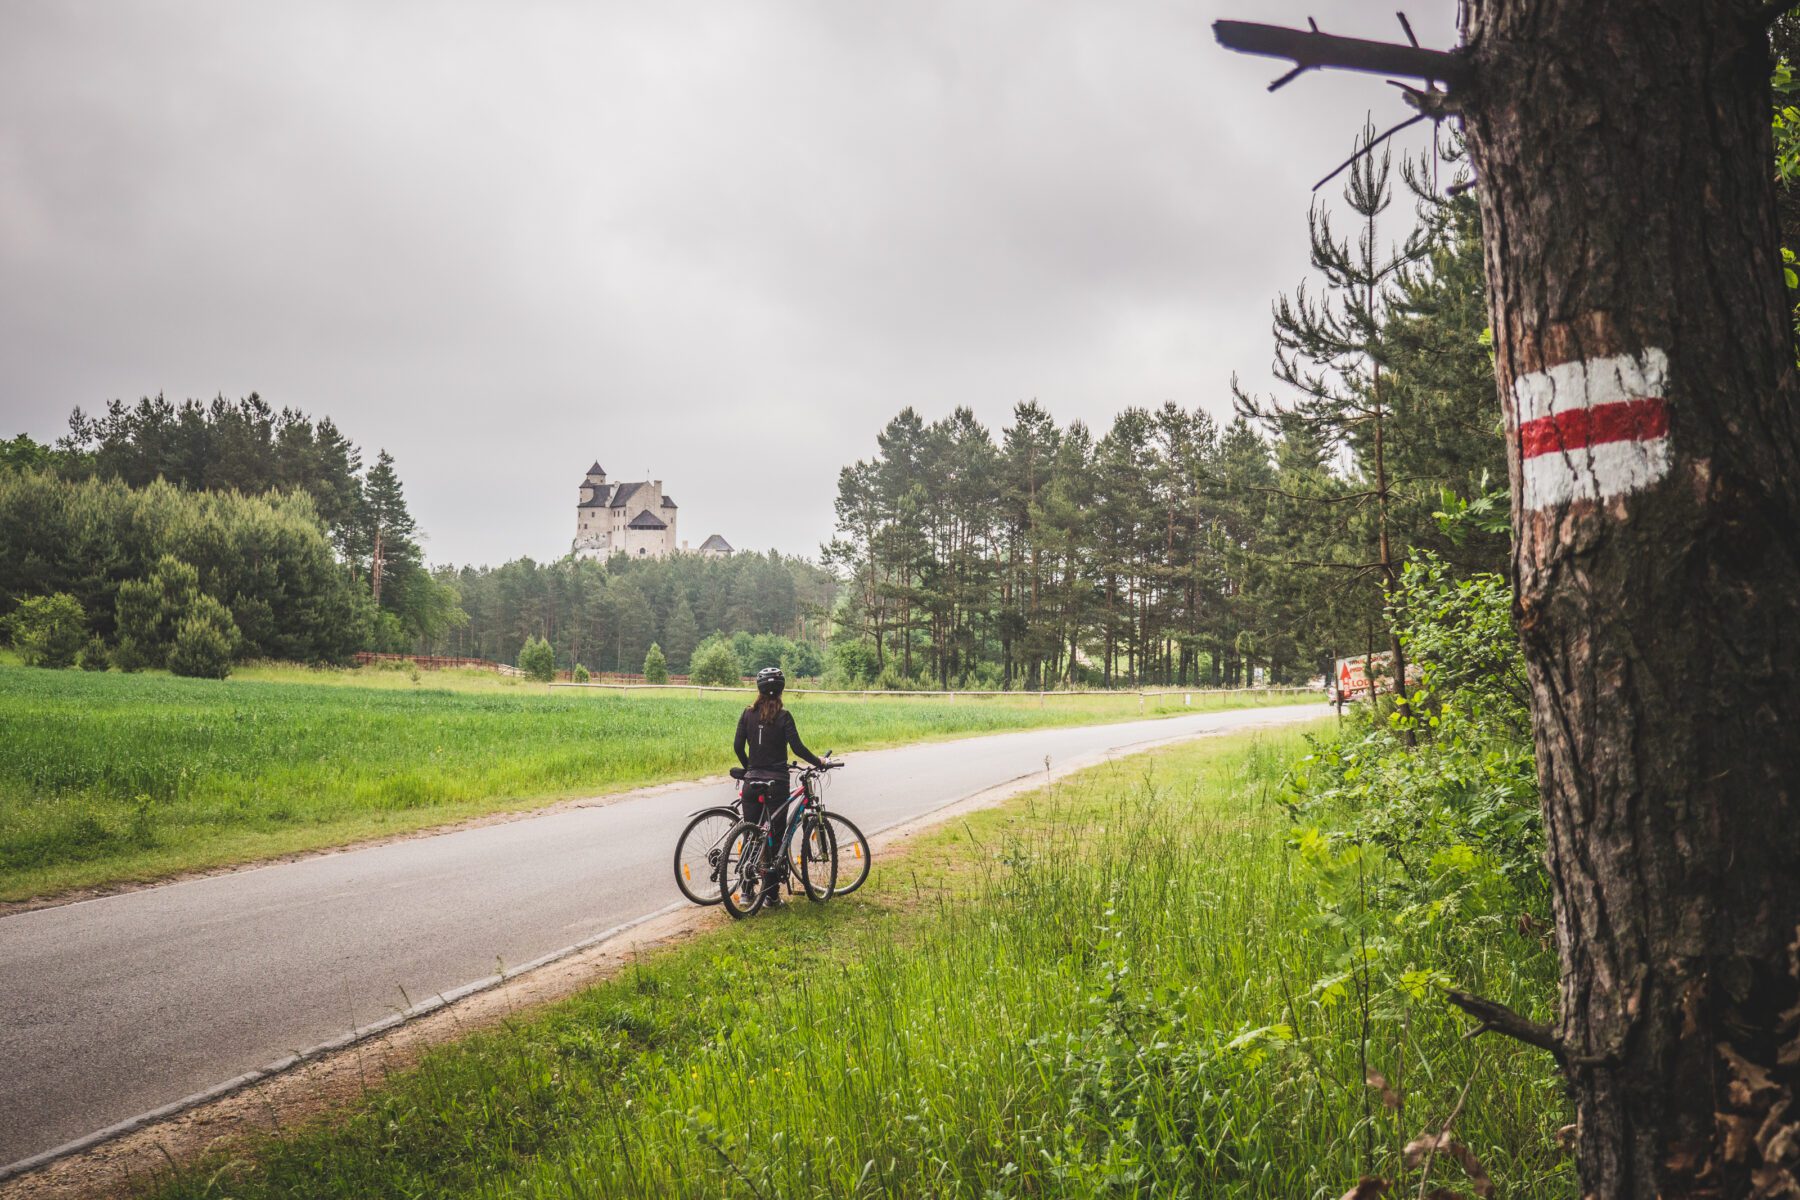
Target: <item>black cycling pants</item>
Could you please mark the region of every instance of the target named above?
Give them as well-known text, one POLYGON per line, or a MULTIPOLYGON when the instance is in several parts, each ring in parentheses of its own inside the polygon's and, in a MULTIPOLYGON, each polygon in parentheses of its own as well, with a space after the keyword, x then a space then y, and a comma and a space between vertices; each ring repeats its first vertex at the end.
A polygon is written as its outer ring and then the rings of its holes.
POLYGON ((785 852, 783 844, 786 831, 786 810, 789 800, 786 787, 778 782, 751 782, 746 784, 743 795, 742 806, 744 820, 760 823, 772 806, 773 815, 770 826, 771 846, 767 863, 768 869, 777 870, 782 866, 785 852))

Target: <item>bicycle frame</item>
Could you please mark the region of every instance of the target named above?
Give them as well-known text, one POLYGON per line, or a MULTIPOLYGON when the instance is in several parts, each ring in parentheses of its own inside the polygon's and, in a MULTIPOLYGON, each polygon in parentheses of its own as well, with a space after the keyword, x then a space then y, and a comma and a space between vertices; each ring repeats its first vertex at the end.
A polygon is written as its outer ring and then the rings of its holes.
MULTIPOLYGON (((809 812, 822 817, 825 812, 821 794, 816 787, 817 768, 804 768, 785 803, 778 811, 786 821, 784 837, 778 861, 792 862, 792 845, 803 823, 801 819, 809 812)), ((775 812, 766 811, 759 823, 764 832, 766 852, 772 856, 776 850, 772 834, 775 812)), ((739 781, 739 811, 742 812, 742 798, 745 781, 739 781)))

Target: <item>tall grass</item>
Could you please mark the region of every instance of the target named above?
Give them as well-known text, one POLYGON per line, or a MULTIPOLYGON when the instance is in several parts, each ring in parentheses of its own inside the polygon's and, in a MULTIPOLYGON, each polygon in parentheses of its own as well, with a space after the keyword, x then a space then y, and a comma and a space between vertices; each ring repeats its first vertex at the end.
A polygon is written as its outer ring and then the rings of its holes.
MULTIPOLYGON (((1509 1044, 1463 1039, 1463 1025, 1432 995, 1365 993, 1335 985, 1359 938, 1321 918, 1314 880, 1264 793, 1301 748, 1297 738, 1239 738, 1127 760, 924 839, 903 858, 882 860, 863 894, 823 906, 797 905, 668 953, 543 1014, 435 1053, 347 1117, 167 1181, 161 1200, 222 1196, 737 1197, 1338 1197, 1365 1174, 1398 1176, 1403 1141, 1440 1124, 1466 1086, 1458 1131, 1508 1197, 1570 1196, 1573 1186, 1552 1145, 1564 1108, 1542 1056, 1509 1044), (1405 1097, 1400 1112, 1383 1106, 1363 1081, 1364 1055, 1405 1097)), ((1398 948, 1427 970, 1530 1010, 1548 1003, 1555 963, 1536 940, 1496 926, 1479 939, 1423 940, 1398 948)), ((1434 1182, 1457 1187, 1457 1168, 1442 1162, 1434 1182)))
MULTIPOLYGON (((731 763, 729 741, 742 698, 573 692, 456 678, 452 690, 400 672, 313 672, 263 667, 260 678, 214 681, 0 667, 0 900, 282 854, 580 795, 718 772, 731 763)), ((1135 718, 1139 714, 1136 697, 1070 700, 1038 707, 1035 701, 798 700, 794 707, 810 746, 842 749, 1055 724, 1135 718)), ((1177 696, 1149 713, 1184 711, 1177 696)))

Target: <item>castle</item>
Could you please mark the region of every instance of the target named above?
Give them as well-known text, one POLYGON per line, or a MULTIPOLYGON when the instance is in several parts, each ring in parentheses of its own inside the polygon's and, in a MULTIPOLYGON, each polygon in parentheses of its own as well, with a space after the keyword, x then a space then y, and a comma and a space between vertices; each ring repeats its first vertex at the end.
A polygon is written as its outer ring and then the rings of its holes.
MULTIPOLYGON (((678 505, 664 493, 662 480, 608 483, 604 469, 595 461, 578 488, 577 527, 572 549, 577 558, 602 559, 621 553, 634 557, 664 557, 688 548, 677 540, 678 505)), ((716 534, 708 538, 698 552, 709 557, 731 554, 732 546, 716 534)))

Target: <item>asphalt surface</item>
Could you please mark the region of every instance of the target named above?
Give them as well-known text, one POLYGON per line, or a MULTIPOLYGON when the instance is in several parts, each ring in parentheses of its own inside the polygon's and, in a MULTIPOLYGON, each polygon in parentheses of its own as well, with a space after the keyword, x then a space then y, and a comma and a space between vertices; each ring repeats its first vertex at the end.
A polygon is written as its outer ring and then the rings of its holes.
MULTIPOLYGON (((730 800, 730 791, 714 784, 683 786, 649 795, 184 882, 0 918, 0 1164, 12 1164, 361 1028, 423 1000, 563 948, 681 900, 671 870, 673 843, 689 811, 730 800)), ((850 755, 827 796, 828 805, 873 833, 1043 768, 1046 755, 1063 762, 1159 739, 1318 718, 1330 709, 1312 704, 1014 733, 850 755)))

